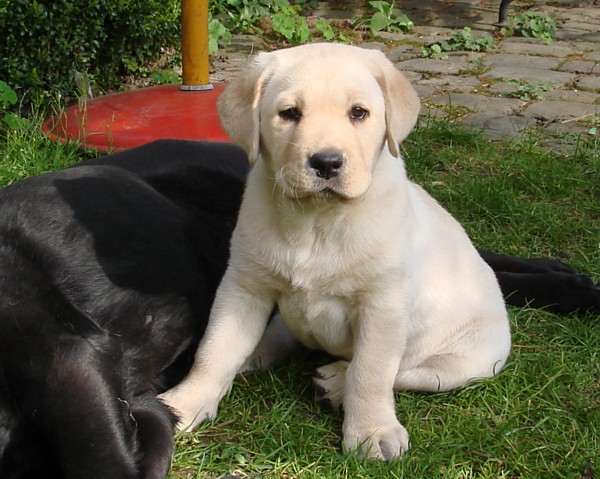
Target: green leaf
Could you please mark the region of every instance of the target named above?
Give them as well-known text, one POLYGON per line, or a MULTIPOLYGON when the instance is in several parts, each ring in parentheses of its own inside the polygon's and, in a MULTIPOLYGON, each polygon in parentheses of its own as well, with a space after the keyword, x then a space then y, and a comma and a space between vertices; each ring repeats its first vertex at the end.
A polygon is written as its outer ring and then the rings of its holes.
POLYGON ((385 12, 385 8, 387 4, 387 2, 379 0, 376 0, 368 2, 368 5, 373 9, 383 14, 385 12))
POLYGON ((0 80, 0 106, 7 107, 13 105, 17 103, 18 99, 16 92, 4 81, 0 80))
POLYGON ((384 30, 390 25, 390 21, 384 14, 380 12, 376 12, 372 17, 370 23, 370 28, 371 32, 375 35, 378 31, 384 30))
POLYGON ((293 42, 296 44, 303 44, 307 42, 310 36, 310 30, 305 18, 298 16, 297 27, 297 32, 293 42))
POLYGON ((324 39, 330 41, 335 38, 335 32, 330 24, 326 21, 322 19, 317 19, 315 23, 315 28, 320 32, 324 39))

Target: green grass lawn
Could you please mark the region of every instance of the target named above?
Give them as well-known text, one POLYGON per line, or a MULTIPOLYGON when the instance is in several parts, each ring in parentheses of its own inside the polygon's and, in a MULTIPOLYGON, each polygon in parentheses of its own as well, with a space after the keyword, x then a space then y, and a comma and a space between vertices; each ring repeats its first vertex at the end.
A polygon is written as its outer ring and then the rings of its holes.
MULTIPOLYGON (((514 346, 508 364, 499 376, 450 393, 430 394, 397 393, 397 415, 411 435, 412 448, 403 459, 389 463, 358 460, 341 452, 342 416, 320 405, 309 381, 318 359, 298 359, 276 370, 238 377, 230 392, 223 401, 217 420, 203 424, 195 433, 178 436, 171 478, 217 478, 229 474, 244 478, 535 478, 584 478, 584 468, 600 458, 600 342, 599 317, 562 317, 538 310, 510 308, 514 346)), ((600 149, 597 140, 582 144, 573 157, 555 156, 537 147, 534 141, 523 143, 492 143, 447 123, 431 122, 415 131, 406 142, 404 154, 410 174, 461 221, 477 245, 508 255, 556 257, 600 280, 600 149)), ((87 156, 70 145, 56 145, 40 136, 36 122, 0 137, 0 185, 34 174, 67 166, 87 156)))

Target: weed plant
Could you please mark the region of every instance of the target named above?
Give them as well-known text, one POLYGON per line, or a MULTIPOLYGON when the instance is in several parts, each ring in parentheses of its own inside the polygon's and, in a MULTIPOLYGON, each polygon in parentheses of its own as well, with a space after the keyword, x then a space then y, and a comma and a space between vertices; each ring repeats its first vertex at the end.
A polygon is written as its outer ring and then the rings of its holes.
POLYGON ((482 52, 494 50, 496 46, 492 37, 490 34, 485 34, 478 39, 474 36, 470 27, 465 27, 461 30, 452 31, 450 38, 427 46, 422 49, 422 56, 437 59, 448 59, 447 52, 458 51, 471 51, 482 52))
POLYGON ((515 15, 510 28, 503 28, 501 33, 505 36, 510 36, 513 34, 525 37, 537 38, 543 41, 547 44, 551 44, 556 36, 557 24, 551 16, 545 16, 533 11, 520 12, 515 15))
MULTIPOLYGON (((170 479, 228 477, 272 479, 292 478, 321 479, 402 478, 487 479, 510 478, 580 478, 598 457, 600 432, 599 350, 598 317, 566 317, 527 308, 510 308, 514 345, 508 364, 498 377, 476 383, 454 392, 434 394, 396 393, 397 414, 410 433, 412 448, 403 459, 388 463, 362 460, 340 452, 342 416, 319 404, 310 382, 315 367, 322 363, 321 358, 295 359, 275 370, 239 376, 222 403, 217 419, 203 424, 195 433, 178 435, 170 479)), ((600 145, 583 140, 576 156, 556 156, 538 147, 534 141, 519 143, 491 143, 480 136, 447 122, 426 121, 406 140, 403 151, 409 173, 460 220, 477 245, 511 255, 558 257, 600 280, 600 180, 600 145)), ((54 143, 41 136, 38 121, 30 121, 2 131, 0 138, 0 183, 4 185, 23 177, 65 167, 88 157, 73 145, 54 143)))
POLYGON ((410 20, 406 14, 399 12, 394 1, 390 2, 377 0, 368 2, 368 6, 372 14, 370 18, 363 18, 359 19, 355 22, 355 26, 368 25, 372 35, 375 36, 381 31, 403 33, 407 33, 414 30, 414 23, 410 20))
POLYGON ((553 90, 553 86, 547 83, 545 84, 537 84, 509 79, 505 81, 514 88, 514 91, 505 94, 506 97, 518 98, 524 101, 542 100, 545 92, 553 90))
POLYGON ((94 155, 94 152, 82 152, 75 143, 60 143, 52 142, 41 133, 41 116, 37 114, 30 119, 26 119, 10 115, 10 124, 0 122, 0 188, 7 185, 30 176, 65 168, 94 155))

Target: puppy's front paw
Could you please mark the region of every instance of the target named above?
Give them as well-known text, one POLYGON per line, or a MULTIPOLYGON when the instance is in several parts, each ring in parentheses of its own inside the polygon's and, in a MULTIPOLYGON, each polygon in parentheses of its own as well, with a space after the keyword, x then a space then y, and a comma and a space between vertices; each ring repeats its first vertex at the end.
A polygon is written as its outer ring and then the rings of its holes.
POLYGON ((178 419, 176 427, 179 431, 191 432, 194 429, 203 421, 209 419, 215 419, 218 407, 218 400, 211 400, 202 396, 202 391, 191 390, 178 386, 159 395, 158 398, 170 408, 174 411, 178 419))
POLYGON ((379 459, 389 461, 397 458, 409 450, 409 436, 407 431, 394 417, 393 421, 388 421, 367 426, 348 425, 344 424, 344 438, 343 443, 345 451, 357 451, 360 458, 364 458, 379 459))

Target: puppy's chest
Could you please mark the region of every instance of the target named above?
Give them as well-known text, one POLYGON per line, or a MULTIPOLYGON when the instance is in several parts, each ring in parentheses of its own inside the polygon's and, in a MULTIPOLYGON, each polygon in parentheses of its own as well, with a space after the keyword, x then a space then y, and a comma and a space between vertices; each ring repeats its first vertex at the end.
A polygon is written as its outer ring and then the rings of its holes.
POLYGON ((278 267, 272 270, 279 294, 277 301, 284 320, 294 335, 308 347, 323 350, 340 357, 351 358, 353 347, 353 323, 355 319, 355 304, 357 293, 363 286, 354 270, 356 266, 340 251, 326 251, 320 250, 298 250, 279 258, 278 267))
POLYGON ((284 320, 294 335, 308 347, 323 350, 340 357, 351 359, 354 344, 353 331, 358 317, 357 310, 361 295, 376 284, 381 261, 380 249, 375 246, 369 230, 350 225, 338 216, 297 223, 289 228, 279 228, 280 234, 273 234, 276 228, 264 229, 270 233, 260 241, 253 237, 252 245, 249 249, 250 235, 246 243, 247 251, 251 251, 251 261, 277 292, 277 301, 284 320))
POLYGON ((353 351, 353 337, 352 324, 354 320, 353 308, 348 298, 326 295, 321 292, 308 289, 297 289, 282 291, 277 301, 284 320, 291 332, 306 346, 313 349, 320 349, 328 352, 333 355, 350 359, 353 351))

